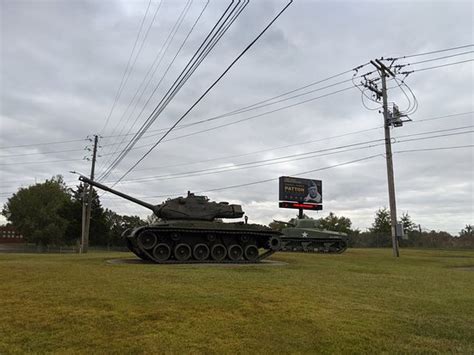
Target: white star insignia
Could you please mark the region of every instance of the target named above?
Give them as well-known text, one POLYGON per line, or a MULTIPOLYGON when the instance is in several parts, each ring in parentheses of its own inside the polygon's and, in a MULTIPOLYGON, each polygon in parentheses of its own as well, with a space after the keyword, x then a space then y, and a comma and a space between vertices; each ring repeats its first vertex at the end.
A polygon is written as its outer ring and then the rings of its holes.
POLYGON ((302 236, 304 238, 308 237, 308 235, 305 231, 304 233, 303 231, 302 236))

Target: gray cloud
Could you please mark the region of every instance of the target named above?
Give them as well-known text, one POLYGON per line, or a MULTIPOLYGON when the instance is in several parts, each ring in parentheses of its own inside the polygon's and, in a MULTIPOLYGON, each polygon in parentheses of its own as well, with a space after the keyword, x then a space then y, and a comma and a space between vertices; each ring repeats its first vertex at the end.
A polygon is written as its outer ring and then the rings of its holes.
MULTIPOLYGON (((4 0, 1 4, 1 123, 0 146, 80 139, 100 131, 110 110, 148 1, 75 1, 19 2, 4 0)), ((184 124, 215 116, 355 67, 376 57, 406 55, 472 43, 473 7, 468 1, 404 2, 299 1, 294 4, 185 120, 184 124)), ((125 179, 184 172, 260 160, 382 138, 382 129, 312 143, 205 163, 209 159, 238 155, 381 126, 381 115, 362 106, 360 93, 354 89, 226 127, 163 143, 125 179), (171 166, 187 162, 188 166, 171 166)), ((383 145, 371 148, 260 167, 185 178, 119 184, 116 188, 138 196, 153 196, 198 191, 262 180, 342 163, 377 154, 376 158, 307 175, 322 179, 324 184, 325 212, 333 211, 351 217, 355 225, 363 229, 370 226, 375 210, 388 205, 383 145)), ((473 223, 473 149, 403 153, 394 155, 398 213, 408 211, 415 221, 428 228, 447 230, 455 234, 467 223, 473 223)), ((418 97, 419 109, 412 117, 414 122, 392 131, 397 136, 473 125, 473 114, 422 122, 426 118, 473 110, 473 65, 468 63, 412 74, 405 80, 418 97)), ((129 129, 139 110, 122 120, 125 126, 118 126, 121 117, 186 2, 165 0, 103 136, 136 130, 157 103, 226 6, 226 2, 211 2, 196 29, 135 127, 129 129)), ((253 1, 150 129, 168 128, 183 113, 229 63, 253 38, 283 5, 283 1, 253 1)), ((87 141, 55 145, 1 150, 0 202, 4 204, 10 192, 56 174, 63 174, 71 186, 78 183, 68 170, 89 171, 89 162, 81 160, 85 153, 81 150, 87 141), (72 149, 78 151, 17 157, 7 157, 13 154, 49 152, 72 149), (24 164, 24 162, 67 160, 71 161, 41 164, 24 164)), ((211 199, 242 203, 251 220, 266 223, 273 218, 286 219, 296 212, 277 208, 277 181, 240 188, 210 192, 211 199)), ((182 26, 145 94, 137 106, 141 109, 205 2, 194 1, 182 26)), ((473 144, 472 134, 393 144, 393 151, 473 144)), ((169 135, 171 139, 294 103, 297 99, 269 107, 174 131, 169 135)), ((148 211, 106 194, 102 200, 104 205, 119 212, 146 215, 148 211)), ((107 181, 113 182, 147 150, 133 149, 107 181)), ((106 154, 114 151, 107 144, 120 142, 114 138, 103 138, 98 172, 105 168, 106 154)), ((392 88, 389 97, 403 108, 407 101, 400 90, 392 88)), ((424 67, 471 57, 472 55, 418 65, 424 67)), ((141 140, 136 146, 154 143, 158 136, 141 140)), ((334 91, 327 89, 301 98, 309 98, 334 91)), ((157 5, 153 0, 145 29, 157 5)), ((415 58, 420 61, 444 54, 415 58)), ((158 204, 163 198, 147 197, 158 204)), ((349 74, 330 82, 351 78, 349 74)))

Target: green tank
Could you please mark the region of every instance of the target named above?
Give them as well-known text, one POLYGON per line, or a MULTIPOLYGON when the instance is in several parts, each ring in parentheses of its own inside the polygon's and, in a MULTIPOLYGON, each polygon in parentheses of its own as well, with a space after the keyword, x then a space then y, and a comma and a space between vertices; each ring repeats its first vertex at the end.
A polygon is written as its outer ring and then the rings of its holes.
POLYGON ((240 205, 232 204, 225 202, 212 202, 205 196, 197 196, 189 191, 186 197, 181 197, 170 199, 159 205, 153 205, 110 188, 84 176, 80 176, 79 180, 101 189, 112 193, 149 209, 161 220, 157 223, 152 225, 139 227, 125 232, 123 236, 130 250, 143 260, 164 264, 177 263, 253 263, 258 262, 269 256, 279 249, 281 245, 281 233, 259 224, 249 224, 245 222, 225 223, 219 219, 224 218, 241 218, 244 214, 240 205))
POLYGON ((276 222, 285 224, 285 228, 280 231, 283 233, 281 244, 281 251, 290 252, 334 253, 343 253, 347 248, 347 234, 321 229, 318 221, 311 218, 293 219, 292 223, 289 222, 275 221, 276 222))

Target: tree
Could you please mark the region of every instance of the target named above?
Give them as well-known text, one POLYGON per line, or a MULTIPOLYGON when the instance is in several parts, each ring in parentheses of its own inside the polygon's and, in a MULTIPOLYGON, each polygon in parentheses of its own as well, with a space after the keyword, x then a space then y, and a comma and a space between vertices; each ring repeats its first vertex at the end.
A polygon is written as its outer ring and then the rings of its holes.
POLYGON ((349 218, 343 216, 339 217, 332 212, 330 212, 328 216, 324 218, 320 218, 318 221, 320 227, 327 230, 345 233, 349 234, 353 231, 351 229, 352 223, 349 218))
MULTIPOLYGON (((76 242, 80 239, 82 231, 82 204, 84 187, 81 183, 73 192, 73 198, 64 207, 61 211, 62 215, 69 220, 70 223, 66 232, 66 239, 68 243, 76 242)), ((109 230, 104 209, 101 205, 99 197, 95 189, 92 189, 92 195, 91 214, 89 234, 90 245, 107 245, 109 237, 109 230)))
POLYGON ((468 224, 460 231, 459 236, 462 237, 470 237, 470 238, 474 237, 474 228, 472 225, 468 224))
POLYGON ((60 211, 64 205, 71 201, 71 197, 68 189, 63 180, 62 176, 59 175, 49 180, 25 188, 21 188, 6 201, 1 212, 23 236, 29 242, 38 245, 58 245, 62 244, 68 224, 68 220, 61 216, 60 211))
POLYGON ((108 246, 115 246, 124 245, 124 241, 122 238, 122 234, 128 229, 132 229, 141 226, 147 225, 147 222, 143 221, 137 216, 123 216, 118 214, 106 208, 105 213, 105 217, 106 221, 109 231, 107 243, 108 246))
POLYGON ((416 227, 416 225, 411 219, 407 212, 405 213, 403 213, 401 219, 400 217, 401 222, 403 225, 404 232, 408 234, 414 231, 416 227))
POLYGON ((391 225, 390 214, 387 208, 380 208, 377 212, 376 210, 375 218, 371 228, 370 229, 371 232, 383 235, 391 235, 391 225))

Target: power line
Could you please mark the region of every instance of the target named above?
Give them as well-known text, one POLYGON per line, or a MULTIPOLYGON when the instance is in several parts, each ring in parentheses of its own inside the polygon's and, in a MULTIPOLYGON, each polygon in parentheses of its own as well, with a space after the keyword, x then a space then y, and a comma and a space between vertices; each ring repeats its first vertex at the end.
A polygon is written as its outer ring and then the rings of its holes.
POLYGON ((107 177, 116 166, 120 163, 130 150, 149 128, 185 83, 211 51, 242 11, 248 4, 248 0, 240 6, 240 1, 227 13, 232 6, 232 3, 230 4, 221 17, 206 37, 197 50, 158 104, 143 124, 138 133, 133 137, 115 160, 99 178, 100 179, 107 177))
MULTIPOLYGON (((349 161, 320 168, 291 174, 291 176, 296 176, 305 175, 309 173, 326 170, 359 162, 372 159, 381 155, 380 154, 373 155, 349 161)), ((196 192, 196 194, 225 190, 230 189, 255 185, 272 181, 276 181, 280 178, 273 178, 251 182, 223 187, 217 188, 196 192)), ((165 196, 151 196, 154 197, 166 197, 170 195, 165 196)))
POLYGON ((260 33, 230 64, 224 71, 205 91, 194 103, 174 124, 148 151, 119 178, 119 181, 123 179, 129 173, 163 140, 189 113, 212 89, 227 73, 240 58, 248 51, 267 30, 293 2, 293 0, 290 0, 288 3, 274 18, 260 33))
MULTIPOLYGON (((236 158, 250 155, 254 155, 260 153, 272 151, 280 149, 303 145, 343 137, 356 134, 363 133, 383 128, 383 126, 374 127, 361 130, 353 131, 338 135, 330 136, 313 140, 274 147, 250 152, 241 154, 231 155, 203 160, 196 162, 191 162, 181 163, 164 166, 149 168, 136 169, 136 171, 163 169, 169 168, 171 167, 188 166, 190 165, 221 160, 227 160, 232 158, 236 158)), ((431 117, 429 118, 418 120, 413 121, 414 124, 421 122, 441 119, 461 116, 474 113, 474 111, 468 111, 470 112, 465 112, 447 115, 431 117)))
MULTIPOLYGON (((217 173, 251 168, 277 164, 291 162, 322 156, 355 150, 361 148, 354 148, 343 150, 343 148, 354 147, 375 142, 380 142, 384 139, 377 139, 370 141, 350 144, 337 147, 323 149, 302 153, 294 154, 273 158, 255 161, 246 162, 225 167, 211 168, 185 172, 172 174, 152 176, 126 180, 122 180, 121 183, 154 180, 165 180, 178 178, 199 176, 217 173), (336 152, 330 152, 334 150, 339 150, 336 152), (318 153, 327 152, 323 154, 318 153)), ((369 146, 372 147, 377 145, 369 146)), ((364 149, 368 147, 363 147, 364 149)))
POLYGON ((124 72, 120 83, 115 96, 113 104, 106 118, 106 121, 103 128, 102 127, 101 132, 103 132, 107 126, 118 100, 120 96, 124 85, 124 81, 127 74, 129 70, 131 61, 137 45, 146 18, 151 4, 151 0, 149 0, 145 13, 140 24, 138 33, 136 38, 131 52, 124 72))
POLYGON ((444 147, 428 148, 416 149, 404 150, 393 152, 396 153, 403 153, 414 152, 431 151, 446 150, 457 149, 474 147, 474 145, 470 144, 472 145, 466 145, 454 146, 444 147))
MULTIPOLYGON (((231 116, 238 113, 242 113, 241 111, 272 101, 278 98, 286 96, 290 94, 321 83, 325 82, 348 73, 358 70, 368 64, 363 64, 353 69, 347 70, 342 72, 323 79, 318 80, 302 86, 266 99, 262 100, 246 106, 215 116, 202 120, 182 125, 177 126, 175 130, 183 129, 192 126, 206 122, 208 122, 218 118, 231 116)), ((134 132, 121 135, 112 135, 103 136, 103 138, 108 138, 122 136, 128 136, 133 135, 138 132, 134 132)), ((170 128, 166 128, 151 130, 148 132, 163 132, 170 128)), ((142 138, 146 138, 157 135, 149 135, 142 138)))
POLYGON ((85 149, 83 148, 81 149, 72 149, 68 150, 50 151, 43 152, 29 153, 18 154, 6 155, 0 155, 0 158, 6 158, 23 156, 38 155, 54 154, 58 153, 73 152, 83 151, 85 149))
MULTIPOLYGON (((305 103, 313 101, 330 96, 335 94, 354 89, 353 85, 327 94, 322 95, 292 104, 259 114, 248 117, 234 121, 209 128, 174 137, 162 141, 167 142, 177 140, 199 134, 215 130, 221 128, 233 125, 250 120, 264 116, 283 110, 293 107, 301 105, 305 103)), ((148 144, 135 147, 137 149, 147 147, 157 143, 152 143, 148 144)))
POLYGON ((391 58, 386 58, 386 60, 395 60, 408 58, 427 55, 438 53, 455 50, 460 49, 462 49, 474 46, 474 44, 467 44, 469 45, 465 45, 454 47, 443 49, 426 52, 409 55, 402 56, 391 58))
MULTIPOLYGON (((204 6, 188 32, 174 56, 163 73, 160 79, 144 104, 141 110, 128 130, 126 135, 124 135, 117 147, 112 154, 106 154, 111 156, 103 166, 107 166, 114 155, 118 152, 119 148, 124 142, 127 136, 136 124, 152 98, 155 94, 186 43, 200 20, 210 1, 208 0, 204 6)), ((190 8, 185 8, 182 13, 180 18, 177 24, 176 29, 172 35, 170 40, 159 61, 146 85, 143 89, 138 100, 136 101, 127 121, 131 118, 137 107, 140 100, 151 81, 163 58, 179 29, 189 9, 190 8)), ((135 138, 141 132, 139 131, 133 134, 135 138)), ((125 111, 123 117, 128 110, 130 104, 125 111)), ((123 131, 124 126, 120 132, 120 135, 123 131)), ((155 63, 153 63, 150 69, 152 68, 155 63)), ((144 82, 142 80, 141 86, 144 82)), ((149 73, 147 73, 144 80, 146 77, 149 73)), ((135 96, 130 103, 134 100, 135 96)), ((156 56, 155 62, 157 58, 156 56)), ((138 89, 136 93, 138 93, 138 89)))
POLYGON ((395 67, 401 67, 419 64, 445 59, 455 57, 472 53, 474 53, 474 51, 466 51, 464 52, 451 55, 442 56, 442 57, 433 58, 425 60, 414 62, 409 63, 405 64, 396 65, 395 67))
MULTIPOLYGON (((114 128, 110 136, 114 136, 114 133, 121 124, 131 106, 134 101, 135 103, 131 112, 128 116, 127 120, 122 127, 117 137, 120 137, 129 120, 130 120, 146 90, 150 84, 156 72, 160 66, 183 22, 190 8, 191 4, 190 0, 188 0, 186 4, 172 27, 160 49, 156 54, 154 59, 147 72, 143 78, 134 95, 122 114, 118 123, 114 128), (135 100, 140 90, 141 92, 136 101, 135 100), (142 85, 146 82, 145 86, 142 85)), ((141 114, 161 84, 168 71, 167 69, 149 96, 141 111, 133 123, 132 127, 136 124, 141 114)), ((110 158, 106 163, 100 165, 106 165, 110 162, 110 158)), ((171 66, 174 61, 172 61, 169 66, 171 66)), ((119 144, 119 145, 123 143, 123 139, 119 144)), ((186 36, 185 41, 188 40, 186 36)), ((128 132, 130 132, 130 128, 128 132)))
MULTIPOLYGON (((292 176, 299 176, 318 171, 327 170, 333 168, 351 164, 372 159, 376 157, 380 157, 380 153, 362 158, 341 163, 321 168, 303 172, 289 174, 292 176)), ((279 178, 271 178, 267 179, 240 184, 227 186, 218 188, 205 190, 196 192, 196 194, 204 193, 216 191, 220 191, 234 188, 245 187, 249 186, 268 182, 277 181, 279 178)), ((474 145, 464 145, 462 146, 453 146, 432 148, 416 149, 411 150, 397 151, 392 153, 402 153, 441 150, 468 148, 473 147, 474 145)), ((180 195, 181 191, 176 193, 169 193, 164 195, 142 196, 138 198, 166 198, 180 195)), ((114 199, 116 197, 107 197, 110 199, 114 199)))
MULTIPOLYGON (((240 163, 225 167, 217 167, 164 175, 158 175, 139 178, 126 180, 122 180, 121 183, 153 180, 157 181, 188 177, 192 177, 244 169, 284 163, 307 159, 322 156, 363 149, 371 148, 380 145, 384 145, 385 138, 381 138, 368 141, 354 143, 328 148, 321 149, 308 152, 287 155, 274 158, 260 160, 240 163), (372 145, 367 145, 379 142, 383 143, 372 145), (336 150, 338 152, 331 152, 336 150)), ((438 135, 413 139, 399 140, 399 138, 411 137, 415 135, 431 134, 435 133, 453 131, 473 127, 472 125, 444 130, 438 130, 394 137, 395 143, 399 143, 437 138, 464 134, 473 132, 473 131, 450 133, 445 133, 438 135)))
POLYGON ((413 121, 412 123, 422 122, 427 121, 435 120, 447 118, 460 116, 474 113, 474 111, 467 111, 469 112, 465 112, 452 114, 440 116, 429 118, 413 121))
MULTIPOLYGON (((413 72, 420 72, 422 71, 434 69, 444 67, 460 64, 474 61, 474 59, 469 59, 471 60, 467 60, 450 63, 434 66, 430 67, 420 68, 421 69, 416 68, 411 71, 413 72)), ((404 74, 402 73, 401 73, 399 74, 404 74)))
POLYGON ((4 166, 9 165, 13 165, 40 164, 50 163, 63 162, 82 161, 84 160, 82 159, 65 159, 61 160, 45 161, 34 161, 24 162, 6 163, 0 163, 0 165, 4 166))
MULTIPOLYGON (((196 162, 181 163, 170 165, 150 168, 138 169, 136 170, 149 170, 164 169, 172 167, 186 166, 203 163, 241 157, 285 148, 319 142, 323 141, 347 136, 355 134, 362 133, 383 128, 383 126, 376 127, 355 131, 349 132, 339 135, 331 136, 314 140, 275 147, 265 149, 242 154, 232 155, 203 160, 196 162)), ((474 111, 467 111, 469 112, 464 112, 446 115, 431 117, 423 119, 418 119, 413 121, 414 124, 421 122, 443 119, 462 116, 474 113, 474 111)), ((425 134, 429 134, 449 131, 472 127, 472 125, 466 126, 449 129, 445 129, 418 133, 395 137, 393 138, 405 138, 425 134)), ((4 182, 11 182, 16 183, 20 180, 17 179, 9 181, 1 181, 4 182)), ((21 180, 24 181, 30 181, 35 179, 33 178, 21 180)), ((68 181, 68 183, 72 183, 75 181, 68 181)), ((136 181, 134 180, 124 180, 127 181, 136 181)), ((25 162, 29 164, 34 162, 25 162)))
POLYGON ((6 149, 17 148, 30 147, 47 145, 64 144, 66 143, 79 142, 87 141, 89 139, 83 139, 78 139, 61 141, 57 141, 38 143, 26 144, 10 146, 6 146, 0 147, 0 149, 6 149))

